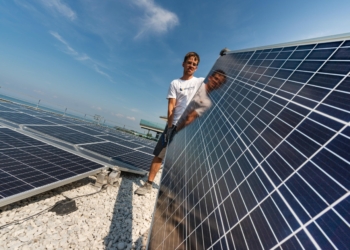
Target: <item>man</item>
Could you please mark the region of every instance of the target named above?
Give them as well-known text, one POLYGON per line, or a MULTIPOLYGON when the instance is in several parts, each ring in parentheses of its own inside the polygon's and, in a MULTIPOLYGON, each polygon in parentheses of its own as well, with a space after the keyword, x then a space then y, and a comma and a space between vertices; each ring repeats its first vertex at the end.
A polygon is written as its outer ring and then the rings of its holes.
POLYGON ((178 121, 185 109, 204 80, 204 78, 200 78, 194 77, 194 74, 197 69, 200 59, 199 55, 194 52, 190 52, 185 55, 182 65, 183 67, 183 74, 181 78, 173 80, 170 85, 167 98, 168 100, 168 123, 157 144, 153 153, 155 156, 152 161, 147 182, 135 191, 135 194, 144 195, 151 192, 153 181, 162 164, 162 161, 165 156, 167 143, 170 139, 178 121))
POLYGON ((178 125, 175 131, 179 131, 191 123, 198 117, 203 115, 212 105, 211 99, 209 98, 208 94, 213 91, 221 87, 226 80, 226 76, 224 71, 218 69, 213 72, 208 78, 208 82, 206 84, 202 84, 184 112, 184 116, 178 121, 178 125))

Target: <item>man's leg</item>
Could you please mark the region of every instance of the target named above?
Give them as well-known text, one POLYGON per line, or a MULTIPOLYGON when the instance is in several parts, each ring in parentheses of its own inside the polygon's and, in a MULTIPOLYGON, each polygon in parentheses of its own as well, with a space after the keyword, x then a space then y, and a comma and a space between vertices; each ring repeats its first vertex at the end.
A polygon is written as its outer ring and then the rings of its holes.
POLYGON ((151 192, 152 188, 152 184, 155 177, 161 166, 162 162, 162 158, 159 157, 155 155, 152 161, 149 173, 148 180, 145 184, 138 188, 134 193, 140 195, 144 195, 151 192))
POLYGON ((162 163, 162 159, 157 156, 155 156, 152 161, 149 173, 148 180, 149 182, 153 182, 154 179, 160 168, 162 163))

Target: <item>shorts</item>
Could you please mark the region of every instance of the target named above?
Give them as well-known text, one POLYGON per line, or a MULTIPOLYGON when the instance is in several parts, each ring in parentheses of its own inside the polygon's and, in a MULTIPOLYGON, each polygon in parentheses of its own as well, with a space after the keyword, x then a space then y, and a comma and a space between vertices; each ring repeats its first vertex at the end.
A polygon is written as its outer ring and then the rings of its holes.
MULTIPOLYGON (((167 132, 168 128, 168 126, 166 126, 157 143, 153 152, 154 155, 162 159, 164 159, 166 153, 166 149, 168 142, 169 141, 165 141, 165 136, 167 132)), ((170 137, 170 141, 171 140, 175 133, 176 127, 174 124, 172 127, 173 128, 173 132, 170 137)))

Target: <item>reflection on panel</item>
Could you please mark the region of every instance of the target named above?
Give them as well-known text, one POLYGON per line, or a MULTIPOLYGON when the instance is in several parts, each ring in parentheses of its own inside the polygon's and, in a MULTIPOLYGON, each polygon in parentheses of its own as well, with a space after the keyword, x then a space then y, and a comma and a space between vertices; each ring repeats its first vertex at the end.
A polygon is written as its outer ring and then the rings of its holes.
POLYGON ((180 129, 169 146, 166 158, 149 241, 149 249, 318 249, 348 248, 350 244, 350 196, 350 123, 350 38, 336 40, 304 44, 298 43, 285 47, 281 46, 232 52, 220 57, 206 79, 207 85, 216 70, 221 69, 227 80, 215 90, 203 92, 201 97, 194 98, 179 122, 180 129), (207 97, 210 103, 204 111, 200 109, 207 97))

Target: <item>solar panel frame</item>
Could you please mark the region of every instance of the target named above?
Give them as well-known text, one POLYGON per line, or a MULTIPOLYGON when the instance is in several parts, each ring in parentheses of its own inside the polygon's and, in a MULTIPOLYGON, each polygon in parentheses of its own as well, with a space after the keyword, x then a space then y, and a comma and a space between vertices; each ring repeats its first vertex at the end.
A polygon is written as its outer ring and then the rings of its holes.
POLYGON ((346 102, 350 96, 350 91, 338 91, 339 87, 347 90, 350 64, 329 63, 335 58, 349 61, 350 55, 345 55, 344 45, 349 46, 350 34, 339 36, 229 52, 218 59, 212 70, 221 69, 227 73, 228 82, 224 87, 210 94, 214 107, 175 136, 167 151, 162 178, 149 239, 149 249, 219 249, 250 248, 254 249, 275 248, 317 248, 322 247, 343 248, 349 245, 349 210, 344 209, 349 206, 349 171, 350 160, 349 133, 350 109, 346 102), (322 86, 319 76, 337 79, 331 87, 322 86), (333 227, 341 228, 343 232, 334 233, 333 227))

